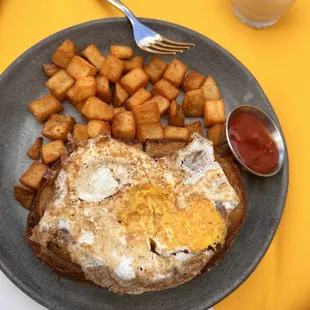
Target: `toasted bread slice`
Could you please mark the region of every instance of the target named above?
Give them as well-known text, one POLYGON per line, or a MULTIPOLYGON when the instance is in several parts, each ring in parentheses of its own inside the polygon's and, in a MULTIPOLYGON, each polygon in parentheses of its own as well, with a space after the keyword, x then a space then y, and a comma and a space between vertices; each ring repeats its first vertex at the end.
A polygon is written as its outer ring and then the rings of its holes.
MULTIPOLYGON (((60 162, 51 167, 52 172, 44 177, 33 206, 29 214, 25 234, 25 238, 32 248, 38 258, 60 275, 78 281, 85 281, 90 282, 86 278, 80 266, 71 262, 69 255, 66 250, 58 244, 49 242, 47 246, 43 246, 33 242, 30 237, 32 236, 34 227, 38 224, 55 191, 55 181, 62 166, 60 162)), ((245 191, 238 168, 234 163, 231 158, 217 156, 217 160, 222 167, 230 183, 237 193, 240 200, 240 204, 233 212, 228 215, 222 212, 222 215, 226 220, 229 226, 224 246, 219 247, 211 259, 203 266, 202 271, 207 271, 223 257, 229 249, 238 233, 244 220, 246 208, 246 202, 245 191)), ((148 141, 144 144, 144 150, 150 157, 164 157, 179 149, 184 148, 187 144, 187 142, 160 140, 148 141)), ((155 291, 174 287, 186 282, 198 274, 195 274, 191 277, 186 279, 182 278, 166 278, 155 283, 151 286, 146 289, 155 291)), ((147 290, 142 286, 140 289, 138 285, 128 289, 131 294, 138 294, 147 290)), ((134 141, 123 141, 141 149, 141 144, 134 141)), ((200 264, 195 259, 191 264, 200 264)), ((119 291, 119 293, 128 293, 128 291, 119 291)), ((187 272, 191 272, 190 265, 187 272)), ((99 267, 98 272, 103 272, 99 267)))
POLYGON ((144 150, 150 157, 154 157, 161 158, 167 156, 172 153, 183 148, 188 144, 187 142, 170 140, 147 140, 144 145, 144 150))

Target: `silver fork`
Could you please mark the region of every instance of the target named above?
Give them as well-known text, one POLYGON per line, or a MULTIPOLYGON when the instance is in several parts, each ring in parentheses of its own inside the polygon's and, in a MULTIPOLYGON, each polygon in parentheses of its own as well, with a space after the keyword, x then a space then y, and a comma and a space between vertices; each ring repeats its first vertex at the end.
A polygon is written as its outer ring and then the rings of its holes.
POLYGON ((188 50, 192 46, 196 44, 179 42, 170 40, 155 32, 138 21, 134 14, 119 0, 106 0, 111 4, 112 4, 124 13, 131 23, 133 28, 134 36, 136 43, 142 50, 155 54, 170 55, 178 53, 182 53, 184 50, 188 50))

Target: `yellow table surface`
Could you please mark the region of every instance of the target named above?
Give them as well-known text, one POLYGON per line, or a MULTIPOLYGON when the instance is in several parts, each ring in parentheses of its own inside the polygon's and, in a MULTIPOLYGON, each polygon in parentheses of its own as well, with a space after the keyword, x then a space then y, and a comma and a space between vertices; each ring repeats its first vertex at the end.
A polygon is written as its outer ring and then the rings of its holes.
MULTIPOLYGON (((154 1, 136 0, 123 0, 138 16, 164 20, 185 26, 199 32, 212 39, 228 50, 242 62, 256 77, 267 95, 277 114, 283 129, 288 147, 290 162, 290 185, 284 214, 275 237, 267 253, 257 268, 244 284, 224 300, 215 306, 215 310, 260 310, 269 309, 292 310, 303 310, 310 309, 310 204, 306 194, 310 192, 310 128, 310 0, 299 0, 280 21, 277 25, 263 31, 250 29, 239 22, 233 15, 231 0, 158 0, 154 1)), ((91 0, 0 0, 0 72, 4 71, 20 54, 42 39, 60 30, 73 25, 100 18, 122 16, 119 12, 103 1, 91 0)))

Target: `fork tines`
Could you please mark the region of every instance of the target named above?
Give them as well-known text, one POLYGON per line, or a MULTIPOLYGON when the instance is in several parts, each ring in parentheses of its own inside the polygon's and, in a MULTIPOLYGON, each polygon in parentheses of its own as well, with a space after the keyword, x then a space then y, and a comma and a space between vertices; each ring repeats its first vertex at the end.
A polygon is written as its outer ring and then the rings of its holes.
POLYGON ((160 38, 149 43, 147 48, 145 49, 149 52, 156 54, 172 55, 178 53, 183 53, 184 50, 188 50, 191 46, 195 46, 195 44, 182 42, 173 41, 161 36, 160 38))

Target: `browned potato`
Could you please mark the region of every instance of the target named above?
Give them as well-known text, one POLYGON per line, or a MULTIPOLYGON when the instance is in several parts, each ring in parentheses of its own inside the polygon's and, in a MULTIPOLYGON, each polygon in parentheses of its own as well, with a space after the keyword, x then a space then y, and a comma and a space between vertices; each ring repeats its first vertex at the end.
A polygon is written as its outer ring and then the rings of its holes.
POLYGON ((56 65, 61 68, 66 69, 70 62, 72 58, 76 53, 77 55, 77 50, 75 45, 71 40, 67 39, 62 43, 62 44, 56 51, 53 56, 53 61, 55 64, 56 65))
POLYGON ((40 158, 41 153, 41 149, 43 142, 43 137, 37 137, 33 144, 31 146, 28 150, 27 155, 28 157, 34 160, 39 160, 40 158))
POLYGON ((87 125, 77 124, 75 124, 73 130, 73 138, 79 141, 81 141, 88 140, 89 136, 88 137, 87 125))
POLYGON ((187 91, 189 92, 185 93, 182 105, 184 112, 184 116, 194 117, 204 116, 204 111, 205 101, 202 89, 196 89, 198 90, 187 91))
POLYGON ((205 127, 209 127, 216 124, 221 124, 225 123, 226 119, 225 109, 225 105, 223 100, 208 100, 205 102, 204 117, 205 127))
POLYGON ((96 92, 96 96, 106 103, 109 104, 111 103, 111 94, 109 82, 108 78, 104 76, 97 76, 96 79, 96 88, 97 88, 96 92))
POLYGON ((14 185, 14 197, 25 209, 30 210, 32 207, 34 200, 36 196, 36 192, 33 190, 29 188, 18 184, 19 185, 14 185))
POLYGON ((198 72, 194 70, 190 72, 189 73, 184 79, 182 83, 182 88, 184 92, 187 92, 191 90, 195 90, 201 87, 201 86, 204 82, 206 78, 203 74, 198 73, 198 72))
POLYGON ((45 164, 50 164, 56 161, 61 158, 62 155, 65 154, 66 150, 63 140, 54 140, 56 141, 49 142, 43 145, 42 148, 41 152, 42 160, 45 164))
POLYGON ((86 100, 86 101, 82 109, 82 114, 86 116, 89 120, 103 120, 108 121, 112 120, 114 116, 114 112, 112 107, 108 105, 107 104, 96 97, 91 97, 86 100))
POLYGON ((203 90, 204 94, 205 100, 219 100, 221 97, 220 92, 214 79, 212 76, 209 76, 202 85, 201 88, 203 90))
POLYGON ((174 58, 168 66, 165 72, 164 73, 163 78, 165 79, 175 86, 178 87, 180 86, 188 68, 188 66, 183 63, 179 60, 175 58, 174 58))
POLYGON ((147 100, 152 96, 150 92, 143 88, 141 88, 130 97, 126 102, 126 107, 128 110, 132 110, 133 107, 141 104, 147 100))
POLYGON ((151 94, 155 96, 156 95, 160 95, 166 98, 170 101, 172 101, 176 99, 178 97, 179 93, 179 89, 166 80, 164 79, 162 79, 156 83, 151 91, 151 94))
POLYGON ((64 69, 60 70, 50 78, 48 80, 46 83, 47 88, 48 88, 53 95, 60 101, 64 101, 66 97, 66 92, 74 85, 75 81, 64 69))
POLYGON ((202 125, 200 121, 193 121, 195 122, 191 122, 185 125, 186 128, 188 128, 190 136, 195 132, 201 134, 199 135, 204 136, 203 134, 202 125))
POLYGON ((94 44, 90 44, 86 49, 81 52, 82 56, 84 57, 99 71, 101 70, 104 64, 105 60, 105 58, 98 48, 94 44))
POLYGON ((124 68, 124 62, 115 56, 111 55, 109 55, 106 59, 104 64, 101 70, 100 71, 100 75, 102 76, 106 76, 111 82, 115 83, 121 79, 124 68))
POLYGON ((226 143, 226 139, 225 126, 222 124, 216 124, 208 128, 207 135, 207 140, 208 138, 212 142, 215 147, 218 147, 225 143, 226 143))
POLYGON ((116 114, 112 123, 112 134, 114 138, 125 139, 134 139, 136 134, 135 127, 135 122, 133 114, 130 110, 125 112, 119 113, 116 114))
POLYGON ((43 69, 44 71, 47 76, 47 77, 51 77, 55 74, 60 70, 60 68, 54 64, 43 64, 43 69))
POLYGON ((87 131, 89 138, 94 138, 104 131, 109 131, 107 132, 111 133, 111 127, 109 124, 109 123, 99 120, 90 120, 87 125, 87 131))
POLYGON ((168 66, 166 62, 165 62, 161 59, 157 57, 154 57, 144 68, 144 70, 148 75, 150 79, 150 81, 154 84, 158 82, 162 77, 167 67, 168 66))
POLYGON ((75 107, 78 111, 83 117, 86 121, 90 120, 84 115, 83 116, 82 110, 85 104, 85 101, 80 101, 82 102, 78 102, 74 105, 75 107))
POLYGON ((75 79, 77 80, 78 79, 87 76, 95 76, 97 72, 97 69, 87 61, 82 58, 78 56, 73 56, 67 68, 67 73, 75 79))
POLYGON ((42 134, 46 137, 53 140, 62 140, 66 141, 68 133, 72 131, 75 123, 75 119, 72 117, 65 115, 56 114, 52 114, 47 121, 43 129, 42 134))
POLYGON ((78 111, 83 117, 87 122, 87 118, 82 114, 82 109, 85 103, 85 101, 80 101, 78 102, 75 97, 75 84, 73 87, 69 89, 66 95, 67 95, 67 99, 78 111))
POLYGON ((112 96, 112 101, 113 107, 118 107, 124 104, 125 102, 129 96, 126 90, 118 83, 116 83, 113 89, 112 96))
POLYGON ((83 101, 92 96, 95 96, 96 94, 96 81, 95 77, 91 76, 87 76, 85 77, 80 78, 76 81, 75 88, 75 97, 78 102, 83 101))
POLYGON ((124 76, 120 81, 120 83, 125 90, 131 95, 133 95, 137 90, 141 88, 145 88, 148 85, 149 79, 148 75, 140 68, 136 68, 131 71, 124 76))
POLYGON ((143 64, 144 60, 143 56, 133 56, 133 57, 127 60, 124 60, 124 73, 127 73, 132 70, 136 68, 143 68, 143 64))
POLYGON ((22 176, 19 180, 21 184, 32 189, 36 191, 39 189, 41 180, 49 168, 48 166, 42 163, 34 161, 29 168, 22 176))
POLYGON ((173 101, 170 106, 170 109, 168 121, 169 125, 173 126, 182 127, 184 126, 184 122, 185 118, 184 117, 184 113, 182 107, 175 101, 173 101))
POLYGON ((133 50, 129 46, 111 45, 110 48, 110 54, 115 56, 122 60, 131 58, 132 56, 133 58, 133 50))
POLYGON ((127 109, 123 106, 121 106, 113 109, 114 111, 114 115, 116 115, 118 113, 125 112, 126 110, 127 109))
POLYGON ((33 114, 40 122, 43 122, 47 120, 51 114, 59 113, 63 111, 63 107, 59 102, 53 95, 49 94, 48 94, 43 97, 43 98, 36 100, 32 102, 28 105, 28 108, 33 114))
POLYGON ((139 141, 144 142, 148 139, 162 139, 164 138, 164 134, 161 122, 156 122, 158 123, 148 124, 137 126, 137 133, 136 137, 139 141))
POLYGON ((159 110, 158 105, 157 103, 153 102, 146 104, 145 103, 140 105, 136 106, 132 109, 136 123, 138 126, 148 124, 159 123, 161 119, 159 110))
POLYGON ((169 100, 162 96, 158 95, 156 95, 144 103, 156 102, 158 105, 160 113, 161 116, 165 115, 168 111, 170 106, 170 104, 169 100))
POLYGON ((66 95, 66 99, 74 106, 76 106, 77 102, 78 102, 76 96, 76 84, 75 84, 67 91, 66 95))
POLYGON ((173 140, 177 140, 188 141, 190 138, 189 132, 188 128, 184 127, 180 127, 170 126, 168 125, 164 127, 164 138, 166 139, 173 140))

